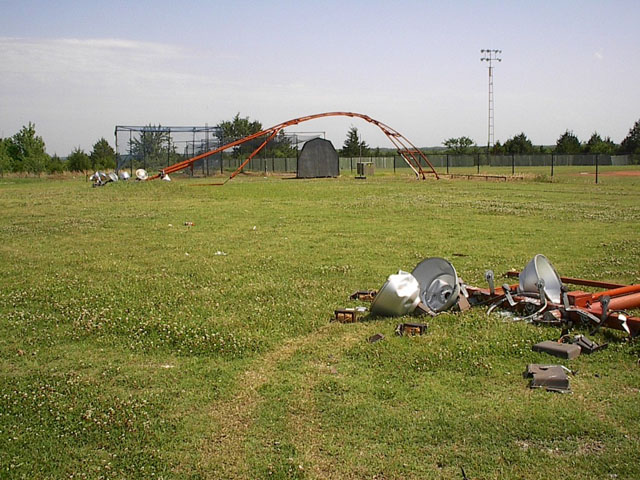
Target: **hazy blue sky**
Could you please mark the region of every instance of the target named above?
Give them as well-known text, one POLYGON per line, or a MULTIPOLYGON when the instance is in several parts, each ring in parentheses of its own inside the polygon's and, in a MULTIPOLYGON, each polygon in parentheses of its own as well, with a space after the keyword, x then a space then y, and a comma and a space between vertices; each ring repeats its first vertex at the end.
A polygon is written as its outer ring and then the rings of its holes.
MULTIPOLYGON (((213 125, 239 112, 270 126, 298 116, 343 109, 367 114, 400 131, 418 146, 436 146, 449 137, 467 135, 481 145, 487 141, 487 64, 480 61, 481 48, 503 49, 502 59, 495 71, 495 139, 502 141, 524 131, 535 144, 552 144, 568 128, 585 142, 594 130, 620 143, 640 114, 640 1, 393 1, 141 1, 0 1, 0 136, 11 136, 29 121, 34 121, 50 152, 66 156, 76 145, 88 150, 103 135, 113 145, 115 124, 213 125)), ((371 146, 390 146, 382 134, 358 119, 326 119, 300 125, 296 130, 322 130, 340 148, 349 125, 356 125, 371 146)))

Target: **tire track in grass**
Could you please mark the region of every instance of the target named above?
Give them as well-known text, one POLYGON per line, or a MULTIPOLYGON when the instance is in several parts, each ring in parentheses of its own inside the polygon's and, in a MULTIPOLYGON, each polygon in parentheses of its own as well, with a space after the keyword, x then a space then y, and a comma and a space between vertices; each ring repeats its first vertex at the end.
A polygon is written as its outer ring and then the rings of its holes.
POLYGON ((296 439, 295 445, 304 460, 304 467, 309 478, 327 479, 338 478, 344 478, 344 472, 335 466, 336 458, 324 453, 323 444, 325 440, 320 414, 318 412, 314 392, 318 384, 328 376, 341 376, 337 366, 344 352, 350 348, 358 341, 364 341, 365 335, 364 330, 344 327, 348 329, 343 331, 340 339, 328 345, 317 345, 311 353, 312 357, 305 366, 301 374, 305 377, 300 383, 298 393, 291 400, 291 408, 296 414, 289 414, 288 425, 292 437, 296 439))
MULTIPOLYGON (((345 347, 357 338, 352 334, 347 337, 339 325, 331 324, 323 327, 308 335, 285 341, 282 345, 260 357, 239 377, 235 391, 232 397, 216 403, 212 407, 210 416, 214 431, 210 437, 206 439, 201 449, 201 460, 196 469, 207 478, 250 478, 250 471, 247 460, 249 454, 246 450, 246 439, 252 425, 254 416, 264 401, 259 392, 260 388, 272 380, 277 373, 278 365, 285 362, 302 349, 310 349, 315 350, 325 344, 327 340, 332 340, 335 346, 345 347)), ((313 436, 312 432, 305 432, 306 442, 313 436)), ((295 423, 303 422, 303 418, 296 418, 295 423)), ((305 387, 310 398, 312 391, 305 387)), ((305 451, 309 451, 306 444, 305 451)))

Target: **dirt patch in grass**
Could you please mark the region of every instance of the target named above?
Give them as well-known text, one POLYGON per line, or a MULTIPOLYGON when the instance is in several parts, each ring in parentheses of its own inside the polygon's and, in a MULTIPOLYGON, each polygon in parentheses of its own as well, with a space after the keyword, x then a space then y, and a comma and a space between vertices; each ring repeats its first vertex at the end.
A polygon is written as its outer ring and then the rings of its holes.
MULTIPOLYGON (((214 432, 205 442, 202 448, 202 460, 198 470, 212 478, 250 478, 250 468, 247 463, 248 452, 245 451, 246 438, 253 423, 255 415, 263 402, 259 390, 277 375, 278 366, 289 359, 300 350, 320 348, 330 334, 330 327, 324 327, 309 335, 289 340, 276 349, 260 357, 240 376, 233 396, 212 406, 210 416, 214 432)), ((317 441, 313 438, 312 431, 306 430, 306 437, 310 443, 304 450, 306 456, 317 441)), ((309 411, 313 408, 309 404, 308 389, 305 389, 305 398, 300 399, 300 408, 309 411)), ((352 338, 351 341, 337 342, 341 348, 351 344, 352 338)), ((299 422, 295 421, 294 430, 303 429, 299 422)), ((308 379, 313 383, 314 379, 308 379)))

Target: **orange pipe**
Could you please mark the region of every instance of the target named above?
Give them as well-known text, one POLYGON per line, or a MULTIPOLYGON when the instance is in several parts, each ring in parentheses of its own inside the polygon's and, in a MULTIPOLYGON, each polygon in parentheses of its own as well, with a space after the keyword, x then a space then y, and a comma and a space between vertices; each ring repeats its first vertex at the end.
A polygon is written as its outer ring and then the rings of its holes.
MULTIPOLYGON (((640 293, 631 294, 612 298, 611 299, 608 306, 608 311, 626 310, 640 307, 640 293)), ((598 316, 602 313, 602 305, 598 302, 584 309, 598 316)))
POLYGON ((640 284, 636 284, 634 285, 626 286, 619 288, 614 289, 596 293, 591 296, 594 301, 604 296, 615 297, 617 296, 640 292, 640 284))

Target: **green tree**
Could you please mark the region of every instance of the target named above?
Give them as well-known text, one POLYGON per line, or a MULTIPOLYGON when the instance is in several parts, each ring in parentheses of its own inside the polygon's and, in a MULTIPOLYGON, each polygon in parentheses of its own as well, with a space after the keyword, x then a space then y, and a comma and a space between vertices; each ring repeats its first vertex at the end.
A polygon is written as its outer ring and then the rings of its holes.
POLYGON ((85 172, 91 168, 91 164, 89 156, 79 147, 76 147, 72 152, 67 158, 67 167, 69 171, 74 172, 85 172))
POLYGON ((458 154, 467 154, 472 153, 472 148, 477 146, 474 141, 468 137, 463 136, 458 138, 450 138, 444 141, 443 144, 448 149, 449 153, 458 154))
POLYGON ((95 170, 110 169, 115 169, 116 165, 116 155, 114 149, 111 147, 106 139, 102 138, 93 145, 93 149, 90 155, 91 168, 95 170))
POLYGON ((11 166, 13 171, 20 172, 27 172, 39 175, 45 168, 48 157, 45 150, 45 144, 42 137, 36 135, 35 124, 30 122, 25 126, 9 140, 8 149, 8 153, 11 160, 11 166))
POLYGON ((556 143, 555 153, 560 154, 578 154, 582 151, 582 147, 578 138, 572 131, 566 130, 558 139, 556 143))
POLYGON ((9 171, 11 166, 11 159, 8 151, 9 139, 4 139, 0 138, 0 176, 4 176, 4 173, 9 171))
POLYGON ((65 165, 61 159, 55 154, 49 158, 46 165, 46 169, 47 173, 52 174, 57 173, 61 173, 65 170, 65 165))
POLYGON ((175 145, 170 146, 170 135, 168 130, 162 128, 161 125, 155 126, 150 124, 143 129, 139 137, 131 139, 129 143, 129 149, 132 156, 139 162, 146 166, 153 165, 166 165, 168 158, 175 149, 175 145))
POLYGON ((505 147, 500 143, 502 142, 498 141, 491 147, 490 152, 491 154, 496 155, 505 154, 506 152, 505 147))
POLYGON ((347 137, 344 143, 341 151, 341 155, 347 157, 352 157, 369 156, 369 148, 366 142, 362 141, 358 132, 357 128, 352 126, 347 133, 347 137))
MULTIPOLYGON (((239 111, 232 120, 220 122, 217 126, 223 130, 224 143, 229 143, 261 131, 263 129, 260 121, 250 121, 249 117, 240 117, 239 111)), ((263 142, 265 138, 258 138, 233 148, 233 156, 236 158, 248 154, 253 151, 263 142)))
POLYGON ((616 144, 608 137, 603 140, 597 132, 594 132, 587 143, 583 147, 583 152, 593 154, 612 154, 616 152, 617 148, 616 144))
POLYGON ((505 141, 503 148, 504 148, 504 153, 513 154, 529 154, 534 153, 535 149, 532 143, 523 132, 505 141))
POLYGON ((292 144, 290 138, 286 136, 284 132, 280 131, 276 136, 266 147, 266 154, 268 157, 285 158, 289 158, 296 157, 296 148, 292 144))
POLYGON ((640 120, 638 120, 630 130, 627 136, 622 142, 619 149, 620 153, 625 154, 636 154, 640 153, 640 120))

